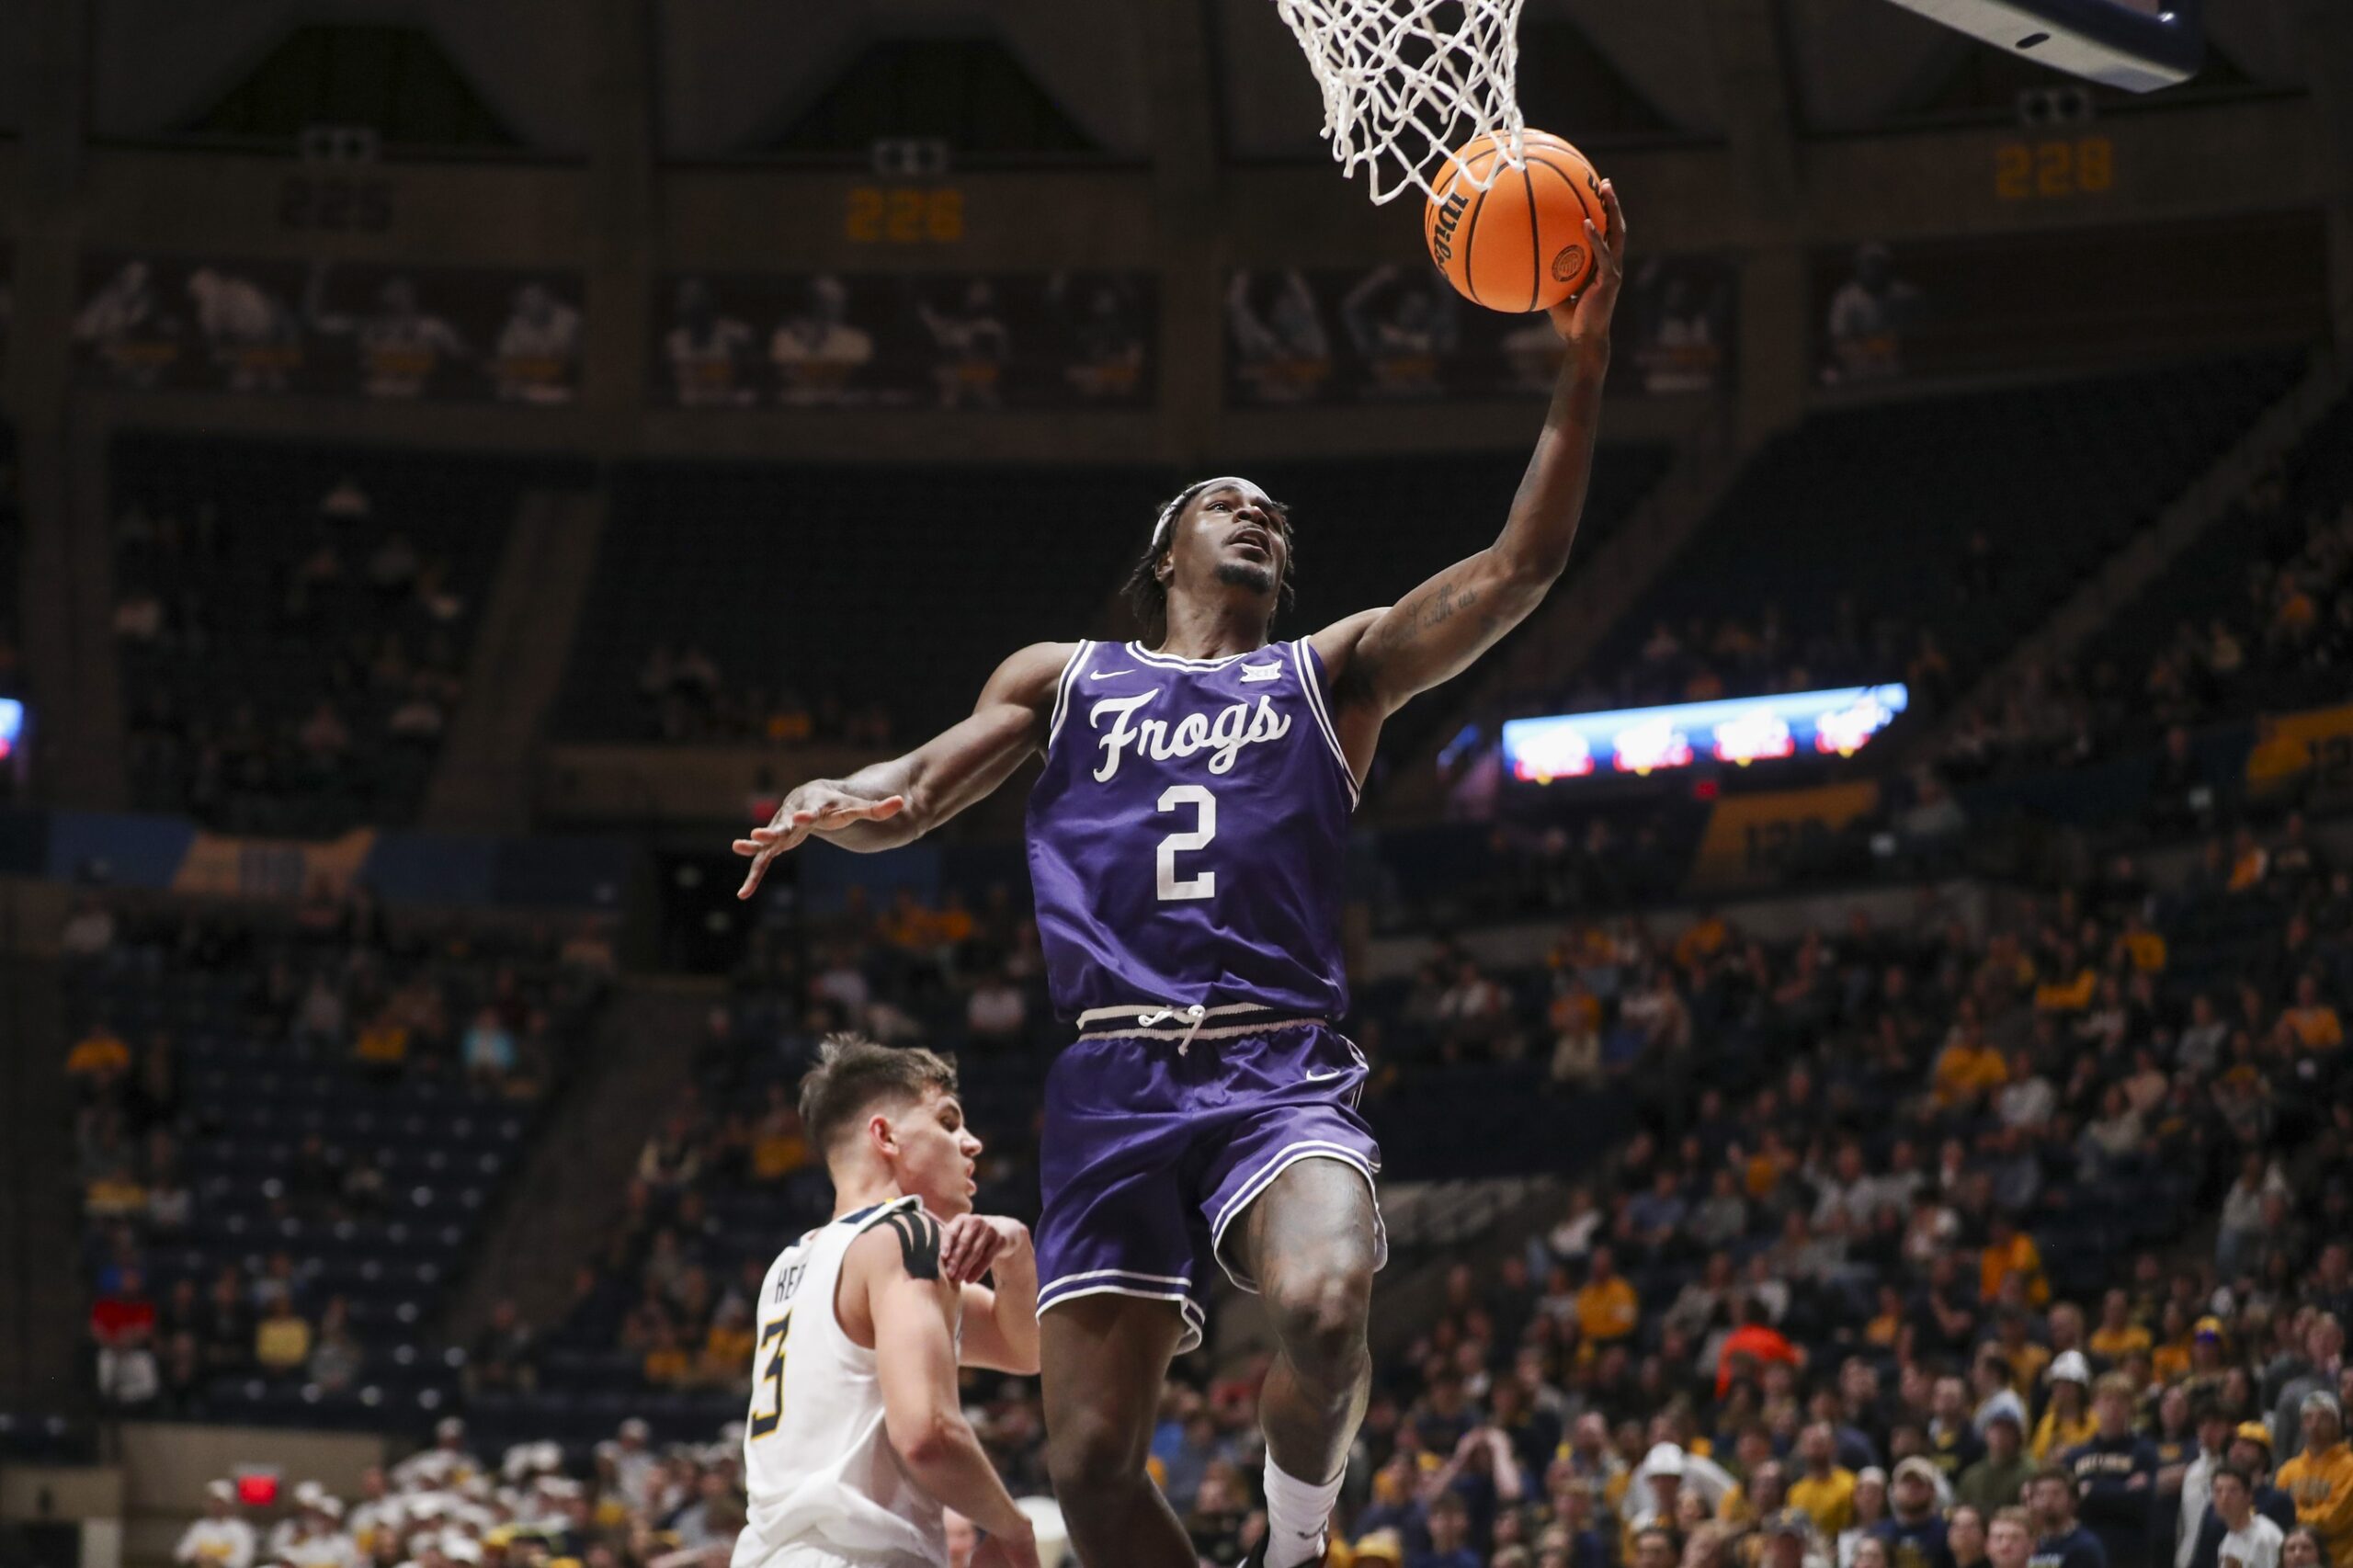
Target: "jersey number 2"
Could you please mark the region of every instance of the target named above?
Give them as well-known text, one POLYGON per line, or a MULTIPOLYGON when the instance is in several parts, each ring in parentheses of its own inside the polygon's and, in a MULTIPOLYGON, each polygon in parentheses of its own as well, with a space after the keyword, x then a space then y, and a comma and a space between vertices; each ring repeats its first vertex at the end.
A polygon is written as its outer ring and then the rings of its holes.
POLYGON ((1165 814, 1188 803, 1196 808, 1196 824, 1193 831, 1169 834, 1158 844, 1156 858, 1156 898, 1165 902, 1210 899, 1215 895, 1216 873, 1206 870, 1187 878, 1176 875, 1176 855, 1203 848, 1216 836, 1217 803, 1214 796, 1207 788, 1198 785, 1174 785, 1165 790, 1158 799, 1157 811, 1165 814))
POLYGON ((768 1386, 772 1408, 765 1415, 760 1410, 761 1396, 756 1386, 754 1405, 748 1419, 748 1435, 756 1439, 772 1434, 780 1424, 782 1410, 782 1381, 785 1366, 785 1337, 790 1316, 789 1311, 786 1315, 766 1328, 760 1337, 760 1346, 764 1351, 773 1340, 774 1351, 760 1372, 760 1381, 768 1386))

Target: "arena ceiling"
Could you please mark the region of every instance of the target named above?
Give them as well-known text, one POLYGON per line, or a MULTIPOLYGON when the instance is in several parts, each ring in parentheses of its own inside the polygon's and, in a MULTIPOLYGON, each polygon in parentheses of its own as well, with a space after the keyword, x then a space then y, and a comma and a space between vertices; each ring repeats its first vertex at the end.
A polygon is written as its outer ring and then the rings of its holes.
MULTIPOLYGON (((1320 107, 1303 64, 1267 0, 654 0, 649 47, 657 56, 663 154, 680 159, 724 158, 755 149, 880 42, 914 38, 993 38, 1104 155, 1140 162, 1152 156, 1156 51, 1148 6, 1198 7, 1210 45, 1208 80, 1228 154, 1243 161, 1317 157, 1320 107)), ((337 25, 422 28, 527 152, 579 156, 589 143, 596 67, 581 0, 89 0, 93 132, 102 140, 147 140, 185 131, 300 26, 337 25)), ((1619 133, 1706 142, 1723 134, 1726 62, 1711 57, 1711 19, 1748 0, 1527 0, 1523 100, 1552 95, 1553 129, 1603 142, 1619 133), (1577 104, 1608 100, 1607 125, 1579 125, 1577 104)), ((1870 131, 1947 93, 1978 46, 1878 0, 1776 0, 1789 99, 1808 131, 1870 131)), ((2297 0, 2222 0, 2208 6, 2221 74, 2256 91, 2302 86, 2297 0)), ((48 0, 0 0, 0 131, 20 125, 28 92, 30 14, 48 0)))

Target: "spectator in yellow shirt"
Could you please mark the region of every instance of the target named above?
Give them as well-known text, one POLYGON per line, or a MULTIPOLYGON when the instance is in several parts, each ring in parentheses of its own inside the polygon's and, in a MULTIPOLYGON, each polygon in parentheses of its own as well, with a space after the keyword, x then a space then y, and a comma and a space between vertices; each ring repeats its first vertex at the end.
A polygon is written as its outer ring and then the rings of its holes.
POLYGON ((2103 1299, 2100 1326, 2089 1337, 2090 1351, 2110 1364, 2120 1363, 2133 1354, 2149 1352, 2154 1345, 2148 1328, 2131 1320, 2130 1298, 2121 1289, 2109 1290, 2103 1299))
POLYGON ((801 1119, 786 1096, 781 1085, 771 1085, 770 1104, 756 1131, 751 1148, 752 1173, 756 1180, 766 1182, 778 1180, 811 1164, 811 1153, 801 1119))
POLYGON ((2299 1408, 2302 1451, 2279 1468, 2274 1483, 2294 1501, 2299 1524, 2313 1530, 2326 1549, 2331 1564, 2353 1563, 2353 1454, 2344 1439, 2342 1409, 2335 1394, 2318 1389, 2304 1397, 2299 1408))
POLYGON ((1988 1244, 1981 1252, 1981 1299, 1988 1303, 1999 1299, 2005 1280, 2013 1275, 2021 1278, 2028 1301, 2038 1306, 2047 1303, 2051 1292, 2037 1244, 2006 1216, 1995 1215, 1991 1221, 1988 1244))
POLYGON ((1820 1538, 1833 1541, 1855 1521, 1857 1474, 1836 1463, 1835 1434, 1827 1424, 1817 1422, 1804 1428, 1798 1444, 1804 1472, 1788 1485, 1789 1503, 1811 1517, 1820 1538))
POLYGON ((2268 869, 2268 857, 2250 828, 2242 827, 2238 830, 2234 842, 2231 869, 2226 890, 2234 893, 2250 892, 2260 886, 2268 869))
POLYGON ((743 1379, 751 1361, 756 1342, 747 1308, 739 1301, 731 1301, 714 1316, 703 1345, 698 1381, 713 1387, 729 1387, 743 1379))
MULTIPOLYGON (((2023 1402, 2030 1399, 2052 1358, 2052 1351, 2029 1338, 2030 1325, 2025 1312, 2005 1309, 1997 1314, 1996 1342, 1992 1347, 1999 1362, 2003 1378, 2023 1402)), ((1990 1395, 1991 1386, 1982 1392, 1990 1395)))
POLYGON ((2160 1383, 2168 1383, 2187 1374, 2192 1363, 2192 1325, 2186 1312, 2177 1301, 2168 1301, 2164 1309, 2161 1325, 2165 1337, 2151 1348, 2151 1377, 2160 1383))
POLYGON ((677 1342, 676 1332, 666 1322, 655 1328, 653 1343, 642 1359, 642 1375, 647 1383, 658 1386, 674 1386, 686 1381, 691 1370, 691 1363, 686 1351, 677 1342))
POLYGON ((1696 969, 1701 960, 1714 957, 1722 951, 1730 938, 1730 928, 1722 917, 1712 909, 1702 909, 1694 923, 1677 938, 1673 951, 1677 966, 1688 970, 1696 969))
POLYGON ((1614 1271, 1614 1258, 1608 1246, 1597 1246, 1591 1255, 1586 1282, 1576 1293, 1574 1305, 1582 1335, 1587 1343, 1597 1345, 1619 1341, 1630 1335, 1637 1325, 1640 1309, 1638 1297, 1631 1282, 1614 1271))
POLYGON ((2129 916, 2120 941, 2136 970, 2142 972, 2154 973, 2162 971, 2166 966, 2169 954, 2166 941, 2163 935, 2150 928, 2138 913, 2129 916))
POLYGON ((310 1324, 296 1312, 290 1299, 284 1293, 274 1297, 267 1312, 256 1327, 255 1359, 265 1371, 286 1375, 301 1369, 311 1355, 313 1336, 310 1324))
POLYGON ((1938 1107, 1949 1109, 1972 1105, 2008 1081, 2008 1068, 2000 1051, 1983 1039, 1972 1003, 1963 1002, 1961 1017, 1935 1063, 1932 1090, 1938 1107))
POLYGON ((126 1043, 108 1027, 101 1022, 71 1049, 64 1069, 69 1076, 83 1081, 85 1088, 100 1086, 128 1074, 131 1059, 126 1043))
POLYGON ((2297 1041, 2307 1051, 2336 1050, 2344 1044, 2344 1028, 2338 1012, 2322 996, 2317 977, 2307 973, 2297 981, 2294 1005, 2284 1010, 2281 1022, 2291 1031, 2297 1041))
POLYGON ((2097 976, 2093 967, 2081 961, 2073 944, 2067 943, 2053 968, 2052 978, 2042 981, 2035 989, 2034 1007, 2040 1013, 2076 1013, 2088 1008, 2097 991, 2097 976))
POLYGON ((404 1064, 410 1046, 411 1033, 395 1011, 388 1007, 363 1028, 353 1047, 353 1058, 363 1064, 377 1069, 396 1069, 404 1064))
POLYGON ((2070 1350, 2058 1356, 2049 1369, 2050 1402, 2035 1429, 2029 1450, 2038 1464, 2048 1462, 2061 1452, 2089 1441, 2097 1432, 2097 1421, 2089 1405, 2090 1365, 2081 1352, 2070 1350))

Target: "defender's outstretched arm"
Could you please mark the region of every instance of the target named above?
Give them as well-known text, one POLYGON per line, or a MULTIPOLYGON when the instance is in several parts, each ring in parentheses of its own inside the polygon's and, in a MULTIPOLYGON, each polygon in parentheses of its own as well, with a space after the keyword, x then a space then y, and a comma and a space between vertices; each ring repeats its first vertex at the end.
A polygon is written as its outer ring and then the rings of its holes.
POLYGON ((991 793, 1045 740, 1056 684, 1074 650, 1071 644, 1037 643, 1005 660, 986 683, 972 715, 900 757, 869 766, 841 779, 810 781, 788 793, 768 824, 733 843, 733 851, 752 861, 738 896, 747 900, 758 887, 771 860, 813 835, 851 850, 869 853, 910 843, 991 793))
POLYGON ((1608 232, 1605 237, 1588 220, 1586 237, 1600 259, 1595 278, 1581 295, 1550 312, 1569 350, 1541 432, 1505 525, 1495 544, 1443 570, 1386 608, 1366 611, 1336 623, 1313 638, 1344 704, 1386 716, 1414 696, 1459 674, 1534 609, 1565 566, 1586 498, 1609 354, 1608 324, 1622 281, 1626 228, 1613 187, 1604 180, 1601 188, 1608 232))

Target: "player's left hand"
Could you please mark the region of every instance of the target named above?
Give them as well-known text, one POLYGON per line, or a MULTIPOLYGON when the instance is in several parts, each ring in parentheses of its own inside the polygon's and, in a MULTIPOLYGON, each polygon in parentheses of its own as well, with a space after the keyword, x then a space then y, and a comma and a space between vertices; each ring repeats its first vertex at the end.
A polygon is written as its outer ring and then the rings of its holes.
POLYGON ((940 1250, 940 1265, 944 1277, 960 1285, 979 1282, 1000 1259, 1027 1252, 1031 1244, 1029 1231, 1020 1222, 1005 1217, 968 1213, 953 1219, 944 1227, 940 1250))
POLYGON ((1627 233, 1625 221, 1611 181, 1605 178, 1599 187, 1606 218, 1606 233, 1587 219, 1585 225, 1586 240, 1597 259, 1596 273, 1583 291, 1550 311, 1551 321, 1570 349, 1573 359, 1592 352, 1607 353, 1609 325, 1623 278, 1627 233))

